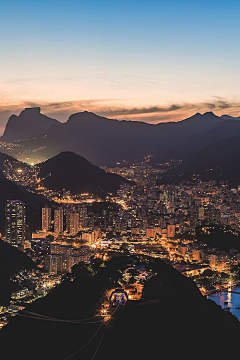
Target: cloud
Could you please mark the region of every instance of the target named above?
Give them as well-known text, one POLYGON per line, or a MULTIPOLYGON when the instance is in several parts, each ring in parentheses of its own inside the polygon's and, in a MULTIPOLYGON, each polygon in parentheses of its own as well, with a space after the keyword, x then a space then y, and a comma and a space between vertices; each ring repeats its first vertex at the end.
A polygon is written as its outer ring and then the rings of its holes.
POLYGON ((76 108, 77 109, 85 108, 89 106, 91 107, 94 104, 105 101, 111 101, 108 99, 91 99, 87 100, 72 101, 54 102, 40 102, 26 101, 22 103, 23 107, 30 107, 39 106, 44 109, 47 110, 54 110, 56 111, 76 108))
POLYGON ((176 103, 165 106, 134 107, 109 107, 101 109, 101 115, 106 116, 112 117, 116 116, 117 117, 135 120, 136 119, 143 120, 143 116, 145 119, 145 121, 151 122, 159 122, 173 120, 178 121, 192 115, 196 112, 205 113, 203 112, 213 111, 220 115, 222 115, 218 113, 223 111, 221 110, 229 110, 229 114, 235 116, 240 113, 240 101, 234 102, 218 98, 208 102, 190 103, 176 103))
POLYGON ((107 108, 103 108, 101 111, 102 114, 109 115, 113 115, 117 116, 121 115, 138 115, 145 114, 162 113, 177 112, 175 111, 186 109, 188 110, 194 107, 190 104, 172 104, 166 107, 159 106, 141 107, 123 108, 111 107, 107 108))

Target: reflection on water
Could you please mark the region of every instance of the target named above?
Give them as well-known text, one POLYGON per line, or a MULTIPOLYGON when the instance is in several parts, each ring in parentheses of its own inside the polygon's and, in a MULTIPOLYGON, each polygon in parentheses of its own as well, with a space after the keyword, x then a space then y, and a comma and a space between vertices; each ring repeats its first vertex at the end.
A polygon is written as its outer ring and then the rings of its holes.
POLYGON ((234 314, 240 321, 240 286, 237 286, 232 288, 229 290, 239 292, 239 294, 232 293, 230 292, 226 292, 216 293, 209 296, 207 298, 212 300, 216 302, 217 304, 222 306, 223 309, 229 308, 229 309, 233 315, 234 314))

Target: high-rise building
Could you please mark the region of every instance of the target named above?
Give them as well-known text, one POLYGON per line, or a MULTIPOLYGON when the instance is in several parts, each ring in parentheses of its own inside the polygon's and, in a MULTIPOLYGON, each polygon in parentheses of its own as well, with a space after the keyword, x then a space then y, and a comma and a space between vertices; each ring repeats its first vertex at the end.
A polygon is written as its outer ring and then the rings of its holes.
POLYGON ((70 235, 76 235, 79 231, 79 213, 77 212, 70 212, 69 217, 69 231, 70 235))
POLYGON ((65 220, 65 230, 68 232, 70 232, 70 215, 71 211, 70 209, 66 209, 65 212, 66 215, 65 220))
POLYGON ((45 208, 42 208, 42 229, 43 231, 47 231, 51 229, 51 208, 47 207, 43 207, 45 208))
POLYGON ((164 239, 168 238, 167 237, 167 229, 162 229, 162 232, 161 237, 164 239))
POLYGON ((31 248, 37 256, 49 255, 51 247, 50 249, 51 244, 50 241, 49 241, 45 239, 32 239, 31 242, 31 248))
POLYGON ((26 224, 26 207, 25 203, 20 200, 9 200, 6 202, 5 211, 5 216, 6 224, 5 222, 6 232, 6 237, 7 241, 13 245, 23 245, 25 240, 26 224))
POLYGON ((201 261, 200 260, 200 250, 192 250, 192 256, 193 260, 201 261))
POLYGON ((175 235, 175 225, 168 225, 167 228, 167 237, 169 238, 173 238, 175 235))
POLYGON ((149 228, 146 228, 146 238, 155 238, 156 234, 156 229, 151 227, 147 227, 149 228))
POLYGON ((199 207, 198 212, 198 219, 200 220, 204 220, 204 207, 200 206, 202 207, 199 207))
POLYGON ((45 255, 44 267, 48 272, 53 274, 57 274, 58 270, 58 255, 47 255, 46 257, 45 255))
POLYGON ((54 212, 54 232, 57 233, 63 232, 63 209, 61 208, 57 209, 55 209, 54 212))
POLYGON ((132 227, 131 230, 132 235, 139 235, 140 232, 140 228, 136 227, 132 227))
POLYGON ((92 244, 94 241, 94 232, 90 231, 86 231, 88 232, 83 232, 82 235, 82 240, 88 242, 88 244, 92 244))
POLYGON ((83 229, 87 227, 87 222, 88 218, 87 213, 87 207, 85 206, 81 206, 79 210, 80 218, 80 228, 83 229))
POLYGON ((115 225, 115 232, 120 233, 121 231, 121 222, 116 222, 115 225))

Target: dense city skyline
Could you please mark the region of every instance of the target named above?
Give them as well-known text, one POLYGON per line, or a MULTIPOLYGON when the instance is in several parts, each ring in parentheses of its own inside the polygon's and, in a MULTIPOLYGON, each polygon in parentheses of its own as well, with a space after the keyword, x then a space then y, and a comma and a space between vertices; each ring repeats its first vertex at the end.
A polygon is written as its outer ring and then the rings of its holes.
POLYGON ((0 7, 2 18, 0 26, 2 53, 0 61, 1 84, 0 131, 2 133, 8 118, 12 113, 18 114, 24 107, 37 105, 41 106, 43 112, 64 122, 71 113, 86 110, 112 118, 139 120, 156 123, 162 121, 176 121, 186 118, 195 112, 214 111, 218 116, 227 113, 234 116, 239 115, 239 78, 238 65, 240 55, 235 43, 240 33, 238 17, 240 5, 236 2, 212 1, 138 1, 137 7, 134 1, 73 1, 42 1, 14 0, 9 2, 1 1, 0 7))

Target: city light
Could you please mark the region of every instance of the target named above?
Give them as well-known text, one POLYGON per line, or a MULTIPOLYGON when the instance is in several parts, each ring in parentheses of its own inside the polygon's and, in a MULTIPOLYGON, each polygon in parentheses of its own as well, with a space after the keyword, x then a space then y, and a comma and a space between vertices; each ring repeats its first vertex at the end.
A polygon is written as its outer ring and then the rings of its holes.
MULTIPOLYGON (((49 207, 42 208, 42 230, 32 234, 33 239, 23 242, 24 251, 32 249, 31 255, 33 260, 38 262, 39 269, 44 269, 48 274, 43 281, 40 276, 37 288, 37 296, 45 296, 51 288, 61 283, 61 275, 71 271, 72 266, 82 261, 89 264, 94 257, 107 262, 111 257, 111 252, 122 254, 127 253, 159 259, 169 262, 181 273, 195 281, 202 295, 206 296, 213 291, 230 288, 237 284, 237 277, 231 272, 232 266, 238 264, 240 256, 237 250, 233 249, 229 252, 217 250, 202 242, 198 241, 195 230, 198 225, 203 237, 211 236, 212 232, 222 227, 224 234, 236 235, 240 226, 240 214, 237 210, 238 202, 238 194, 225 186, 220 186, 214 182, 197 182, 194 186, 186 184, 172 185, 156 185, 156 176, 160 176, 165 172, 161 168, 157 170, 149 165, 149 157, 129 168, 105 168, 105 171, 119 173, 136 182, 132 185, 123 183, 115 195, 107 194, 108 207, 99 213, 91 212, 91 205, 101 203, 101 199, 89 193, 84 193, 73 195, 68 191, 57 192, 46 188, 41 185, 41 180, 38 175, 38 169, 19 168, 19 164, 5 163, 5 172, 10 180, 22 183, 27 189, 42 195, 47 199, 55 201, 58 205, 53 208, 49 207), (227 198, 229 202, 227 211, 225 205, 227 198), (48 235, 55 240, 47 240, 48 235), (113 213, 113 206, 118 206, 113 213), (57 277, 50 279, 48 275, 57 277), (225 227, 231 225, 231 229, 225 227), (226 273, 226 277, 221 276, 226 273)), ((142 295, 143 282, 152 275, 144 271, 139 273, 128 287, 128 282, 131 278, 131 274, 126 271, 123 275, 123 286, 130 301, 140 300, 142 295)), ((35 297, 30 291, 23 290, 13 296, 12 302, 25 298, 29 301, 34 301, 35 297)), ((108 302, 103 302, 100 314, 106 323, 111 317, 108 302)), ((175 165, 175 161, 162 164, 165 169, 175 165)))

